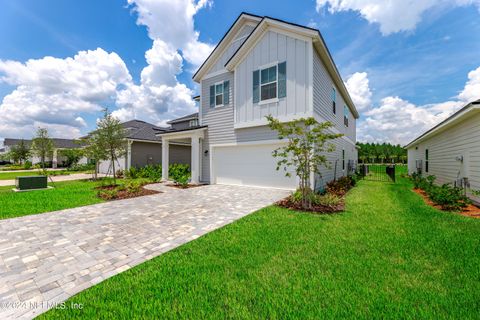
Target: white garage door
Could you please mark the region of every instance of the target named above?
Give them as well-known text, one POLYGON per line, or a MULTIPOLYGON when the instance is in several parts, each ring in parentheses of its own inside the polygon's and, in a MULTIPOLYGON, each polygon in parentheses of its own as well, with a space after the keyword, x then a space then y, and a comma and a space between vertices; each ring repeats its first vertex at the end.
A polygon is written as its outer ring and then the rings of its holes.
POLYGON ((271 144, 267 145, 247 145, 223 147, 214 147, 213 162, 213 169, 214 181, 218 184, 225 184, 255 186, 270 187, 286 189, 296 189, 296 179, 294 174, 290 177, 286 177, 283 170, 277 171, 276 168, 277 159, 272 156, 272 151, 282 145, 277 144, 271 144))

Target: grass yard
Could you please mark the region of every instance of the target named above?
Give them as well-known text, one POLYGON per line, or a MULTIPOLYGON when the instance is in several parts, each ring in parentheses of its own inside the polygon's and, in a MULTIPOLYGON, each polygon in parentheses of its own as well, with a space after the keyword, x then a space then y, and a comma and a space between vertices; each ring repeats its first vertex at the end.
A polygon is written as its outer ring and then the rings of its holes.
MULTIPOLYGON (((37 171, 24 172, 6 171, 0 172, 0 180, 14 180, 16 177, 21 176, 33 176, 43 174, 40 170, 35 170, 37 171)), ((86 171, 79 171, 57 170, 53 170, 51 171, 47 171, 49 175, 66 175, 80 173, 86 173, 86 171)))
POLYGON ((12 218, 27 215, 59 210, 93 204, 104 201, 96 196, 97 192, 94 188, 98 185, 98 182, 82 181, 77 181, 55 182, 55 189, 45 190, 39 190, 27 192, 20 192, 16 193, 12 191, 12 186, 0 187, 0 219, 12 218))
POLYGON ((71 298, 68 303, 83 303, 83 310, 57 309, 40 316, 41 319, 140 318, 225 319, 348 318, 352 319, 391 318, 418 318, 429 319, 450 318, 465 319, 478 318, 480 313, 480 221, 455 214, 442 212, 427 206, 419 196, 412 192, 410 182, 400 178, 397 184, 363 181, 347 195, 346 213, 329 216, 320 216, 293 212, 276 207, 269 207, 112 278, 71 298))

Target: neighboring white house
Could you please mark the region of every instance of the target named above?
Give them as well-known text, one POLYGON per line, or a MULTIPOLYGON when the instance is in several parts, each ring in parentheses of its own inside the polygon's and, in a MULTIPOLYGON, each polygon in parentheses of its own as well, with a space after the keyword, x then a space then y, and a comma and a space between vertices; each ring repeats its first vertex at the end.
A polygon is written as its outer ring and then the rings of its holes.
MULTIPOLYGON (((83 146, 80 141, 75 140, 71 139, 66 139, 52 138, 53 146, 53 153, 52 157, 49 157, 45 160, 52 163, 52 168, 57 168, 57 166, 61 166, 66 159, 58 153, 62 150, 69 149, 75 149, 82 148, 83 146)), ((12 148, 12 147, 16 146, 23 140, 28 147, 30 147, 32 143, 32 140, 21 139, 11 138, 5 138, 3 143, 4 145, 3 149, 3 153, 8 153, 12 148)), ((40 158, 34 155, 32 155, 29 159, 33 164, 37 164, 41 162, 40 158)), ((86 157, 82 157, 79 162, 79 164, 86 164, 88 161, 86 157)))
MULTIPOLYGON (((162 138, 162 160, 167 164, 170 143, 182 141, 191 145, 192 183, 200 182, 295 189, 298 185, 295 176, 288 178, 280 171, 276 171, 276 160, 272 156, 272 151, 286 142, 278 140, 278 134, 268 128, 265 116, 271 115, 284 122, 304 117, 314 117, 320 122, 331 121, 334 125, 333 132, 341 133, 345 136, 335 140, 336 151, 327 155, 332 168, 323 170, 322 175, 314 178, 313 187, 320 188, 335 177, 345 176, 353 168, 352 163, 357 162, 356 137, 356 120, 359 116, 322 37, 318 30, 271 18, 242 13, 193 77, 194 81, 200 84, 199 126, 157 134, 162 138)), ((163 165, 163 178, 168 179, 167 166, 163 165)))
MULTIPOLYGON (((444 121, 440 123, 411 142, 406 146, 408 153, 408 169, 410 174, 414 172, 420 172, 424 175, 436 175, 438 183, 451 183, 460 186, 465 186, 475 190, 480 190, 480 99, 470 103, 444 121)), ((475 201, 480 201, 480 198, 472 197, 475 201)))

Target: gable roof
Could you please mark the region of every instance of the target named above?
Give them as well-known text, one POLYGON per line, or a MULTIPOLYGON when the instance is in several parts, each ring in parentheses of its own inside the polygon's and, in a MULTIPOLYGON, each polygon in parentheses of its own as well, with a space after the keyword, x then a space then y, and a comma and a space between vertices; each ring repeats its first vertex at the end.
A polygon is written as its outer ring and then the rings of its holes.
POLYGON ((351 98, 329 50, 327 47, 323 37, 318 29, 308 27, 267 16, 263 17, 242 12, 240 15, 221 40, 210 56, 209 56, 192 78, 196 81, 199 82, 205 73, 221 55, 230 42, 233 36, 238 30, 234 32, 234 28, 239 29, 244 22, 246 18, 254 17, 258 23, 254 29, 246 39, 229 59, 225 65, 226 70, 233 71, 236 65, 241 62, 243 58, 250 50, 258 39, 263 36, 270 27, 275 27, 286 32, 291 32, 304 37, 312 39, 313 45, 327 69, 337 88, 345 98, 347 104, 354 117, 358 119, 359 114, 351 98))
POLYGON ((469 103, 456 112, 446 119, 441 122, 418 137, 406 145, 405 148, 410 148, 419 143, 457 124, 462 121, 471 117, 472 113, 480 111, 480 99, 469 103))
POLYGON ((168 128, 163 128, 144 121, 138 120, 131 120, 121 124, 127 131, 127 139, 137 140, 158 141, 162 140, 156 135, 160 132, 166 131, 168 128))
POLYGON ((190 114, 179 118, 168 121, 167 124, 173 124, 188 121, 198 119, 198 112, 196 113, 190 114))
POLYGON ((274 27, 285 32, 291 32, 312 39, 313 46, 320 57, 337 88, 345 98, 345 101, 355 118, 359 119, 359 114, 351 98, 330 52, 319 30, 278 19, 267 16, 265 16, 257 26, 227 62, 225 66, 227 70, 232 71, 234 70, 235 66, 239 64, 258 40, 267 32, 270 27, 274 27))
MULTIPOLYGON (((80 140, 52 138, 53 143, 55 148, 65 149, 69 149, 80 148, 84 145, 80 140)), ((4 142, 4 146, 15 146, 19 144, 22 139, 25 142, 27 146, 31 146, 32 140, 25 139, 5 138, 4 142)))
POLYGON ((261 21, 263 17, 256 15, 244 12, 242 12, 224 35, 217 45, 207 58, 192 77, 194 81, 199 82, 200 80, 210 68, 228 47, 228 46, 237 32, 238 32, 245 23, 249 21, 257 23, 261 21))

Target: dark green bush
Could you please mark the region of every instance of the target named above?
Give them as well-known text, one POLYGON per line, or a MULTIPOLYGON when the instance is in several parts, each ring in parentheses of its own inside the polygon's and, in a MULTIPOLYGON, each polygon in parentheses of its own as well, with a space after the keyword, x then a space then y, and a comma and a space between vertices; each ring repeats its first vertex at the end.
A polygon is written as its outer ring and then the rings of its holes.
POLYGON ((337 195, 342 196, 346 194, 351 188, 355 186, 356 182, 352 177, 348 176, 344 176, 334 181, 332 181, 327 184, 326 191, 328 193, 337 195))
POLYGON ((188 185, 188 182, 190 178, 190 168, 188 165, 184 164, 171 164, 169 167, 169 177, 176 183, 180 185, 184 186, 188 185))
POLYGON ((440 206, 444 210, 452 211, 456 211, 460 210, 465 207, 471 203, 470 199, 464 194, 464 189, 455 187, 450 184, 444 184, 440 186, 435 184, 436 177, 432 175, 425 178, 418 174, 414 173, 411 178, 415 188, 424 190, 430 199, 433 203, 440 206))

